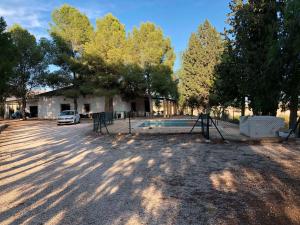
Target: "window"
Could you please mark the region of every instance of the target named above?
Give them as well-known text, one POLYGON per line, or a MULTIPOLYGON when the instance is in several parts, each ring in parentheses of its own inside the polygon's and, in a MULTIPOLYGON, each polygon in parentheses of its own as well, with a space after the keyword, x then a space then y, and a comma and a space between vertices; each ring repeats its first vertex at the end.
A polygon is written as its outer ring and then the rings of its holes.
POLYGON ((61 111, 70 110, 70 104, 61 104, 61 111))
POLYGON ((84 109, 85 113, 89 113, 90 111, 90 104, 84 104, 84 109))
POLYGON ((60 116, 64 116, 73 115, 76 113, 75 111, 71 110, 68 111, 67 109, 66 111, 62 111, 60 114, 60 116))

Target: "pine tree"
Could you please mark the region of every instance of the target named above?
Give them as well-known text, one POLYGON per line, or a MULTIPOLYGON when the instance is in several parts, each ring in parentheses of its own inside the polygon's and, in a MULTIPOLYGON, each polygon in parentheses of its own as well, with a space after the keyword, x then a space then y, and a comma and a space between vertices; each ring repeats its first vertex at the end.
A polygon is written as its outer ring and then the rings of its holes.
POLYGON ((13 67, 15 63, 14 47, 10 36, 9 32, 6 31, 6 23, 3 17, 0 17, 0 50, 1 48, 0 55, 0 72, 1 76, 0 83, 0 117, 4 117, 4 106, 5 98, 7 97, 9 88, 8 82, 12 74, 13 67))
POLYGON ((53 64, 59 67, 60 69, 47 78, 53 86, 66 87, 72 86, 74 88, 70 88, 64 92, 65 95, 74 99, 74 109, 77 110, 77 98, 83 91, 82 84, 84 83, 84 79, 83 75, 85 71, 83 60, 84 45, 90 41, 93 32, 93 28, 90 23, 86 15, 83 14, 76 9, 68 5, 63 5, 63 6, 53 11, 52 18, 53 23, 50 24, 50 34, 53 40, 52 50, 53 60, 53 64))
POLYGON ((175 93, 174 89, 176 85, 175 84, 172 75, 173 74, 172 69, 174 64, 175 58, 175 54, 173 49, 171 46, 171 42, 169 38, 164 38, 163 31, 154 24, 149 22, 146 23, 141 24, 139 28, 134 28, 128 37, 126 55, 126 63, 128 64, 135 65, 141 68, 143 72, 145 80, 146 87, 146 91, 149 96, 151 95, 163 97, 169 97, 175 93))
POLYGON ((223 49, 223 42, 221 36, 211 24, 207 20, 202 24, 200 25, 197 32, 192 34, 189 41, 188 49, 184 52, 183 57, 183 62, 181 75, 180 88, 182 97, 188 106, 192 108, 199 108, 199 106, 206 107, 208 106, 209 95, 210 91, 213 86, 214 78, 215 75, 214 70, 215 66, 219 63, 220 59, 223 49))
POLYGON ((0 55, 0 72, 1 76, 0 83, 0 94, 1 102, 7 93, 8 85, 8 81, 12 71, 14 64, 15 57, 14 56, 14 48, 13 43, 11 39, 10 33, 6 31, 6 23, 3 17, 0 17, 0 50, 1 48, 0 55))
POLYGON ((40 81, 39 77, 45 75, 48 71, 48 65, 45 59, 45 51, 43 51, 42 45, 36 41, 35 37, 22 27, 18 25, 14 25, 9 31, 11 35, 12 40, 15 47, 14 55, 15 55, 16 64, 13 70, 12 75, 9 80, 10 89, 10 93, 17 97, 17 98, 21 98, 22 106, 22 114, 24 119, 26 119, 25 112, 26 107, 26 103, 28 95, 33 88, 40 85, 39 81, 40 81))
POLYGON ((108 14, 102 18, 97 20, 96 25, 97 25, 95 33, 92 38, 91 41, 86 43, 85 48, 85 58, 89 67, 89 71, 92 78, 89 83, 89 86, 94 88, 93 89, 94 94, 100 94, 106 96, 106 111, 113 111, 112 96, 118 92, 119 86, 119 80, 121 76, 124 72, 124 64, 126 40, 126 35, 125 26, 121 24, 119 20, 111 14, 108 14))

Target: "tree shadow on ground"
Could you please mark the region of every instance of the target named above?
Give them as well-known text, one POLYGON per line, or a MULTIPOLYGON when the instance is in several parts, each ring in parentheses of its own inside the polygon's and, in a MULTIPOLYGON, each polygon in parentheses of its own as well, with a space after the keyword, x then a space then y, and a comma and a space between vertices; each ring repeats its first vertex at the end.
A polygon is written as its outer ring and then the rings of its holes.
POLYGON ((0 143, 6 144, 0 148, 0 224, 9 224, 134 224, 265 224, 300 224, 300 195, 299 170, 300 152, 299 146, 268 145, 264 146, 205 144, 197 135, 129 136, 106 136, 86 135, 91 127, 84 125, 69 127, 58 127, 44 123, 38 123, 28 127, 20 126, 15 129, 11 127, 0 136, 0 143), (23 145, 24 132, 34 138, 29 140, 23 145))

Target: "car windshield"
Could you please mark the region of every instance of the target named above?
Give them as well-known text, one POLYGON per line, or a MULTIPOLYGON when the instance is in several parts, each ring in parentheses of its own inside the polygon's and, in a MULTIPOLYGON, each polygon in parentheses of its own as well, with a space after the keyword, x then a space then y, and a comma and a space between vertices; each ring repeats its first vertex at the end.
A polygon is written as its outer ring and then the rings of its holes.
POLYGON ((74 111, 62 111, 60 114, 60 116, 73 115, 74 115, 74 111))

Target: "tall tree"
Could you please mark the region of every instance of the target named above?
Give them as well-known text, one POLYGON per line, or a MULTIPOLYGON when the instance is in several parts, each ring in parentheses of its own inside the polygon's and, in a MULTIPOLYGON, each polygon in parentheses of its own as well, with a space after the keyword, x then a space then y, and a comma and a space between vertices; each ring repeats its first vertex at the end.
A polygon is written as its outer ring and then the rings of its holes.
POLYGON ((245 113, 245 98, 248 96, 249 78, 245 68, 246 62, 244 55, 243 48, 243 40, 247 39, 244 30, 248 28, 243 23, 245 14, 243 10, 244 4, 242 0, 234 0, 228 5, 231 11, 228 15, 228 20, 229 28, 224 32, 225 40, 225 46, 224 51, 222 55, 220 63, 216 65, 215 70, 216 75, 213 88, 210 94, 210 103, 215 106, 220 106, 224 109, 229 106, 232 106, 241 108, 241 114, 244 115, 245 113))
POLYGON ((280 56, 280 51, 278 39, 279 24, 277 0, 266 0, 262 1, 251 1, 244 5, 244 19, 241 24, 245 27, 243 37, 240 41, 241 47, 242 47, 246 63, 245 66, 249 81, 249 90, 248 90, 250 101, 250 106, 252 107, 254 114, 271 115, 277 116, 276 115, 279 103, 279 99, 281 91, 281 73, 279 60, 280 56))
POLYGON ((113 95, 118 92, 119 84, 119 80, 121 76, 124 72, 124 60, 126 40, 126 35, 125 26, 121 24, 119 20, 111 14, 108 14, 102 18, 97 20, 96 23, 97 27, 94 35, 90 42, 86 43, 85 48, 85 58, 87 61, 92 78, 90 83, 94 90, 94 92, 106 96, 106 111, 113 111, 112 96, 113 95))
POLYGON ((84 75, 85 67, 83 63, 83 59, 84 45, 89 42, 93 33, 93 28, 87 16, 76 9, 68 5, 63 5, 63 6, 53 11, 52 18, 53 23, 50 24, 50 34, 53 40, 53 46, 52 50, 53 58, 53 64, 59 67, 60 69, 47 78, 52 82, 52 85, 58 85, 66 87, 72 87, 65 90, 65 95, 74 99, 74 107, 77 111, 77 98, 83 91, 82 85, 84 80, 84 75))
POLYGON ((221 58, 221 62, 215 66, 215 78, 213 87, 210 93, 209 100, 211 105, 214 106, 220 107, 224 109, 229 106, 238 107, 242 109, 241 114, 244 115, 245 113, 245 96, 247 96, 246 89, 247 85, 244 78, 243 67, 240 63, 236 49, 233 45, 232 41, 227 38, 225 44, 225 48, 221 58))
POLYGON ((21 99, 22 105, 22 115, 26 120, 25 112, 26 106, 26 102, 28 95, 33 88, 39 85, 39 77, 47 73, 48 66, 45 60, 45 52, 40 44, 36 40, 34 36, 20 26, 15 24, 10 30, 11 37, 15 48, 14 54, 16 59, 16 65, 13 69, 12 75, 9 81, 10 89, 10 93, 21 99))
POLYGON ((291 129, 296 124, 297 118, 297 113, 299 105, 300 85, 300 2, 296 0, 287 0, 284 10, 283 17, 284 25, 283 30, 282 41, 283 55, 284 77, 284 91, 283 102, 287 104, 290 111, 289 125, 291 129))
POLYGON ((171 42, 169 38, 164 37, 163 31, 154 24, 149 22, 145 23, 142 23, 139 28, 134 28, 128 37, 125 63, 139 66, 142 70, 145 78, 146 88, 146 92, 149 96, 154 95, 162 97, 169 97, 174 91, 174 86, 169 86, 159 85, 156 83, 158 80, 165 81, 170 84, 170 80, 172 80, 172 69, 174 64, 175 58, 175 54, 173 49, 171 46, 171 42), (161 76, 160 78, 157 76, 161 76))
MULTIPOLYGON (((226 31, 231 40, 228 42, 232 50, 230 55, 230 61, 233 63, 231 68, 226 65, 226 60, 219 68, 219 72, 224 74, 221 76, 223 85, 232 81, 232 78, 227 74, 234 74, 235 82, 238 91, 235 99, 239 99, 243 109, 245 96, 250 100, 250 105, 255 115, 259 114, 266 115, 276 115, 282 88, 281 47, 279 42, 280 26, 280 14, 282 5, 282 1, 274 0, 250 0, 245 2, 241 0, 232 0, 230 4, 231 13, 229 15, 229 21, 230 29, 226 31)), ((229 88, 224 90, 224 97, 232 96, 230 92, 233 89, 229 88)))
POLYGON ((196 107, 198 108, 201 104, 203 107, 207 106, 209 98, 209 93, 213 85, 214 79, 214 69, 217 64, 220 60, 221 55, 223 50, 223 42, 221 36, 211 24, 207 20, 202 24, 200 25, 197 32, 192 34, 189 41, 188 49, 184 52, 183 57, 183 61, 181 77, 181 88, 183 97, 186 104, 192 108, 196 107))
POLYGON ((3 17, 0 17, 0 72, 1 76, 0 83, 0 116, 3 116, 4 110, 3 105, 5 98, 6 97, 8 93, 7 93, 9 85, 8 84, 9 79, 12 74, 12 71, 14 64, 15 59, 13 42, 12 41, 9 32, 6 31, 6 23, 3 17))

